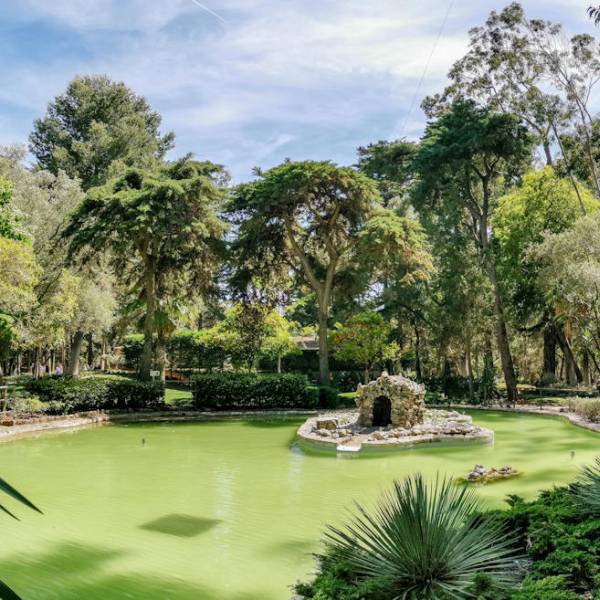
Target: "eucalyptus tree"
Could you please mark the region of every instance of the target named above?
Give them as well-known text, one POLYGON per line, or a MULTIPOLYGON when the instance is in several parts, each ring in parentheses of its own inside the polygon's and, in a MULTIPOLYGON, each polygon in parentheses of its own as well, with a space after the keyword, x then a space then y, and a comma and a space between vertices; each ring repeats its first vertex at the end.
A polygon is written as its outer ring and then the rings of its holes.
POLYGON ((364 175, 351 168, 335 166, 332 162, 286 162, 265 172, 259 172, 256 180, 239 186, 234 191, 228 209, 238 229, 238 235, 232 245, 232 254, 236 271, 234 279, 237 286, 244 287, 261 278, 263 282, 270 278, 294 275, 314 292, 317 301, 320 375, 322 383, 329 382, 328 323, 332 301, 341 272, 356 262, 357 241, 366 223, 380 205, 380 200, 375 183, 364 175))
POLYGON ((578 184, 571 167, 571 155, 562 138, 572 130, 576 130, 584 149, 587 168, 593 175, 593 187, 600 196, 591 142, 592 119, 588 105, 592 91, 598 80, 600 62, 598 43, 590 35, 576 35, 567 40, 561 25, 540 19, 529 19, 519 2, 513 2, 499 12, 492 11, 483 26, 470 30, 470 42, 468 52, 453 65, 449 73, 450 83, 443 93, 429 97, 422 104, 428 115, 433 116, 457 98, 472 99, 497 111, 518 114, 543 149, 546 165, 553 165, 557 162, 553 154, 558 147, 574 189, 578 194, 578 184))
POLYGON ((413 198, 415 206, 420 213, 434 213, 442 220, 449 214, 460 217, 460 225, 469 231, 476 246, 481 266, 492 286, 496 321, 496 341, 502 364, 509 403, 517 400, 516 378, 509 343, 504 303, 496 266, 496 259, 491 236, 491 222, 499 197, 508 185, 516 181, 531 160, 532 144, 531 137, 516 115, 499 113, 477 106, 473 101, 455 101, 449 109, 428 125, 415 161, 415 166, 419 179, 413 198))
MULTIPOLYGON (((106 252, 116 277, 126 284, 144 307, 144 345, 140 365, 140 378, 149 380, 153 362, 153 343, 155 335, 166 330, 165 322, 173 300, 206 292, 214 286, 214 274, 220 263, 223 237, 226 227, 217 214, 224 196, 223 168, 208 162, 191 161, 188 157, 178 162, 163 165, 152 171, 130 169, 124 175, 91 190, 73 215, 63 235, 69 240, 69 257, 87 262, 106 252)), ((163 356, 160 352, 159 367, 163 368, 163 356)))
MULTIPOLYGON (((453 64, 448 74, 450 83, 442 93, 426 98, 422 105, 429 116, 433 116, 454 100, 460 98, 473 100, 499 112, 518 114, 543 148, 546 164, 553 164, 552 148, 553 126, 563 118, 565 107, 561 99, 544 83, 547 79, 546 66, 531 35, 532 26, 519 2, 512 2, 499 12, 492 11, 483 26, 476 27, 470 30, 469 48, 465 55, 453 64)), ((545 28, 550 25, 543 22, 539 24, 545 28)))
POLYGON ((539 262, 538 283, 550 304, 556 306, 561 318, 571 323, 573 330, 578 331, 584 347, 595 362, 597 370, 600 370, 598 363, 600 355, 600 211, 596 210, 588 215, 580 218, 569 228, 556 233, 546 232, 543 241, 529 248, 530 259, 539 262))
POLYGON ((65 92, 48 104, 46 115, 36 120, 30 138, 30 149, 40 166, 56 175, 62 170, 71 177, 79 179, 84 190, 105 183, 107 179, 118 174, 125 167, 136 167, 151 168, 155 160, 161 160, 173 145, 174 133, 160 134, 161 116, 153 111, 144 97, 137 95, 121 82, 116 82, 105 76, 78 76, 69 83, 65 92))
POLYGON ((531 330, 542 330, 544 334, 544 365, 541 379, 547 382, 554 382, 556 367, 553 346, 557 340, 565 356, 569 383, 576 384, 581 376, 573 354, 569 337, 556 322, 560 312, 555 301, 551 304, 539 282, 540 261, 533 258, 532 248, 541 243, 546 233, 559 233, 570 228, 581 215, 581 205, 588 214, 597 211, 600 204, 584 186, 580 186, 579 198, 575 193, 568 180, 559 178, 550 166, 541 171, 527 173, 520 186, 500 198, 493 219, 494 236, 498 249, 498 270, 517 320, 522 323, 535 322, 531 330))
MULTIPOLYGON (((77 293, 77 307, 69 326, 69 331, 72 335, 73 341, 70 350, 66 374, 78 377, 80 369, 80 361, 81 345, 86 334, 103 333, 107 332, 115 320, 116 312, 116 301, 109 277, 95 277, 96 281, 80 278, 77 293)), ((87 342, 91 344, 89 336, 87 342)))

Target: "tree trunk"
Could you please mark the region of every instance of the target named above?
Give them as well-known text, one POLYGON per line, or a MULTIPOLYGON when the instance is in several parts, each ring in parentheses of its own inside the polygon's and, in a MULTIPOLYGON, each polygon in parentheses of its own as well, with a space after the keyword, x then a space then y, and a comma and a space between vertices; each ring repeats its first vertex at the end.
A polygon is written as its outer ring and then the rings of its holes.
POLYGON ((510 349, 507 329, 502 298, 498 281, 494 259, 490 258, 488 261, 488 274, 493 287, 494 299, 494 306, 496 317, 496 340, 506 387, 507 401, 510 404, 515 405, 518 399, 517 384, 513 361, 510 349))
POLYGON ((107 346, 106 337, 102 335, 101 346, 101 360, 100 367, 101 371, 105 371, 106 369, 106 362, 107 346))
POLYGON ((167 362, 167 341, 163 335, 159 334, 157 341, 157 368, 160 372, 160 376, 163 383, 166 381, 166 375, 165 370, 167 362))
POLYGON ((474 398, 473 371, 472 366, 471 345, 471 341, 468 337, 466 347, 466 354, 465 358, 469 392, 469 400, 472 404, 474 398))
POLYGON ((322 385, 329 385, 330 381, 328 346, 328 341, 327 337, 328 333, 328 314, 319 307, 318 326, 319 360, 320 384, 322 385))
POLYGON ((553 323, 549 323, 545 328, 543 332, 543 371, 541 381, 544 385, 550 384, 556 382, 556 349, 557 341, 553 323))
POLYGON ((583 381, 583 377, 575 359, 570 342, 559 324, 555 328, 557 339, 563 353, 564 359, 564 363, 566 374, 567 383, 570 385, 576 385, 583 381))
POLYGON ((282 359, 281 354, 278 354, 277 359, 277 372, 279 375, 282 371, 282 359))
POLYGON ((415 335, 415 373, 417 381, 422 381, 422 373, 420 351, 420 333, 417 325, 415 323, 414 327, 415 335))
POLYGON ((84 337, 84 331, 77 331, 73 336, 69 356, 69 361, 66 374, 73 377, 78 377, 80 373, 80 356, 81 348, 84 337))
POLYGON ((153 350, 155 322, 156 303, 155 294, 155 285, 154 270, 147 266, 147 271, 145 275, 145 290, 146 312, 143 329, 144 337, 144 341, 141 358, 139 364, 139 376, 141 380, 150 381, 153 359, 153 350))
POLYGON ((94 357, 93 338, 93 334, 91 331, 87 336, 87 363, 89 370, 93 369, 94 363, 94 357))
POLYGON ((585 386, 589 386, 591 383, 591 373, 589 355, 588 351, 584 349, 582 356, 582 370, 583 382, 585 386))

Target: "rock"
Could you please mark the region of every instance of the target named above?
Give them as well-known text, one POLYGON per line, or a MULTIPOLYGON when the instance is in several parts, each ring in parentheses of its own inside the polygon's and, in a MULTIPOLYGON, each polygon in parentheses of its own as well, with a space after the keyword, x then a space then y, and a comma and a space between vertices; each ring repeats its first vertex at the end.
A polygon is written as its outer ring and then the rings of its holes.
POLYGON ((411 380, 401 376, 390 376, 384 372, 378 379, 367 384, 358 386, 356 403, 359 409, 359 414, 358 425, 372 427, 375 414, 385 410, 386 402, 388 414, 392 427, 399 427, 408 428, 423 422, 425 411, 424 399, 425 387, 411 380))
POLYGON ((336 430, 338 427, 338 419, 318 419, 316 422, 316 428, 319 430, 336 430))

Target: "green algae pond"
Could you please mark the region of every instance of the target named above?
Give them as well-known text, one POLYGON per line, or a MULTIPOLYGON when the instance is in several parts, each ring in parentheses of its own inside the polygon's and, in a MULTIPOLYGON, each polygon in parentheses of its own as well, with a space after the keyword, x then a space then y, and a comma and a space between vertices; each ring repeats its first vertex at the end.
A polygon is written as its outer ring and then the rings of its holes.
POLYGON ((0 576, 26 600, 287 600, 291 594, 289 585, 310 575, 314 568, 312 553, 319 549, 319 539, 325 523, 340 523, 355 499, 370 505, 392 480, 420 470, 431 478, 438 472, 462 478, 477 462, 489 467, 513 466, 524 474, 476 490, 488 507, 499 507, 508 493, 533 498, 538 490, 571 481, 581 466, 600 453, 600 434, 581 429, 559 418, 473 410, 474 422, 495 431, 495 444, 442 447, 434 444, 397 451, 350 457, 304 450, 295 444, 295 431, 302 421, 257 419, 219 422, 116 425, 42 435, 0 444, 3 477, 21 490, 44 511, 43 516, 8 502, 22 520, 1 517, 3 530, 0 552, 0 576))

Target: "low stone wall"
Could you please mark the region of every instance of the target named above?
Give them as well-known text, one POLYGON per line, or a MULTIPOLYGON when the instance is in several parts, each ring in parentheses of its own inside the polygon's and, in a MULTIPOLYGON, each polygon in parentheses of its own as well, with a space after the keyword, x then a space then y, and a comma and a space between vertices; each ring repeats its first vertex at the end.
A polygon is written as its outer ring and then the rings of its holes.
POLYGON ((299 410, 245 411, 217 411, 213 412, 199 411, 168 411, 136 412, 103 412, 95 411, 87 413, 79 413, 71 415, 38 417, 10 426, 0 426, 0 442, 51 431, 56 431, 82 428, 100 425, 108 425, 112 423, 161 422, 210 421, 228 419, 240 419, 274 417, 299 417, 317 414, 316 411, 299 410))

